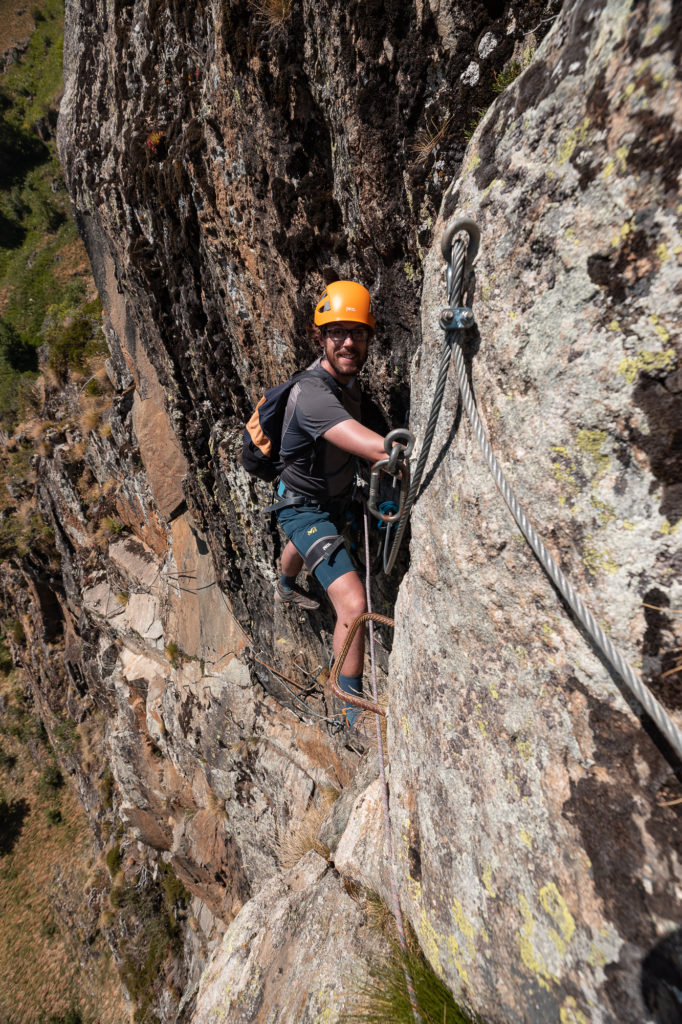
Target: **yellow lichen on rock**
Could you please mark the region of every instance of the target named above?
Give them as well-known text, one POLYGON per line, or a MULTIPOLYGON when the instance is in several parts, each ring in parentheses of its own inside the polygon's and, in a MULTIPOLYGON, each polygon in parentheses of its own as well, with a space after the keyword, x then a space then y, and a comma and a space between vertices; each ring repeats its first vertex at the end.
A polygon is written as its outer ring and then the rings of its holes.
POLYGON ((550 929, 550 936, 561 956, 564 956, 576 929, 575 921, 568 909, 566 902, 560 893, 555 883, 551 882, 543 886, 539 894, 540 903, 545 911, 555 922, 559 930, 550 929))
MULTIPOLYGON (((664 371, 671 370, 675 363, 675 350, 671 348, 660 352, 642 350, 634 357, 625 357, 618 366, 617 373, 625 378, 627 384, 633 384, 640 373, 650 373, 657 370, 664 371)), ((665 334, 665 340, 668 340, 669 336, 661 324, 652 318, 652 322, 656 331, 662 330, 665 334)))

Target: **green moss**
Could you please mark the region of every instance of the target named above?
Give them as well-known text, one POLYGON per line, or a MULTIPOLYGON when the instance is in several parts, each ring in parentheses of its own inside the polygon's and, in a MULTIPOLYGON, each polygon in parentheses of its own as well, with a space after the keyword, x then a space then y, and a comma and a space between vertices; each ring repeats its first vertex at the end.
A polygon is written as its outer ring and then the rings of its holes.
POLYGON ((112 878, 120 871, 122 860, 120 844, 116 842, 108 851, 106 855, 106 863, 110 874, 112 878))
POLYGON ((111 770, 107 765, 100 782, 100 792, 105 809, 109 811, 113 809, 114 776, 111 770))

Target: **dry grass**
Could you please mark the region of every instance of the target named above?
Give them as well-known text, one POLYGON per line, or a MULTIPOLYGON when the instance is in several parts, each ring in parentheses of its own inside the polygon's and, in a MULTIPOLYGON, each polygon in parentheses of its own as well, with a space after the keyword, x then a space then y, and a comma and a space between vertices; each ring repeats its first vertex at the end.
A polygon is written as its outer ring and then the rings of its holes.
POLYGON ((250 9, 262 20, 272 27, 279 27, 286 21, 291 12, 291 0, 248 0, 250 9))
POLYGON ((0 0, 0 55, 4 54, 10 48, 27 40, 30 36, 34 27, 34 20, 30 10, 32 5, 18 3, 17 0, 0 0))
POLYGON ((208 789, 206 795, 205 808, 218 817, 226 819, 227 815, 225 804, 225 801, 219 798, 212 790, 208 789))
POLYGON ((92 405, 83 410, 79 418, 79 425, 83 433, 88 433, 96 429, 101 420, 101 412, 96 406, 92 405))
POLYGON ((442 142, 446 135, 453 119, 452 114, 439 122, 434 117, 429 117, 425 126, 419 131, 411 149, 417 164, 425 164, 436 148, 442 142))
POLYGON ((303 856, 312 849, 327 860, 331 852, 318 838, 319 829, 330 808, 339 796, 339 792, 331 787, 322 787, 319 793, 318 803, 310 805, 302 817, 289 832, 278 838, 276 845, 276 850, 280 864, 286 871, 293 868, 303 856))
POLYGON ((394 916, 384 901, 377 893, 370 890, 365 890, 364 897, 364 908, 368 924, 372 929, 381 933, 392 941, 397 941, 397 933, 394 916))
MULTIPOLYGON (((3 767, 0 778, 5 797, 10 804, 23 800, 29 806, 13 846, 0 859, 0 978, 0 1019, 5 1024, 33 1024, 44 1017, 66 1014, 71 1007, 79 1006, 85 1019, 104 1024, 119 1024, 128 1019, 114 968, 102 936, 94 937, 96 956, 90 957, 85 971, 81 973, 82 945, 90 914, 81 899, 93 863, 92 839, 83 810, 68 783, 60 787, 58 797, 61 821, 53 825, 47 817, 57 798, 38 789, 39 770, 29 757, 25 743, 4 733, 1 737, 3 750, 16 760, 11 768, 3 767), (67 928, 54 911, 55 900, 74 912, 67 928)), ((0 679, 0 691, 7 701, 17 703, 12 676, 0 679)))

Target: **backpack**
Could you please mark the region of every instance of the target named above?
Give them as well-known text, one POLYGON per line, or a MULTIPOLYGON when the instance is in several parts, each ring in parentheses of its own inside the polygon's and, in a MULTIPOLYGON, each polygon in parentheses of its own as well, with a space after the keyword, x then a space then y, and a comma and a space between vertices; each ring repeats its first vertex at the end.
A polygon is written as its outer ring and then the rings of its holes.
POLYGON ((283 424, 288 398, 293 387, 304 374, 315 371, 317 364, 296 372, 288 380, 265 391, 244 429, 241 462, 243 467, 249 474, 267 482, 275 480, 284 468, 284 463, 280 456, 280 447, 283 430, 283 424))

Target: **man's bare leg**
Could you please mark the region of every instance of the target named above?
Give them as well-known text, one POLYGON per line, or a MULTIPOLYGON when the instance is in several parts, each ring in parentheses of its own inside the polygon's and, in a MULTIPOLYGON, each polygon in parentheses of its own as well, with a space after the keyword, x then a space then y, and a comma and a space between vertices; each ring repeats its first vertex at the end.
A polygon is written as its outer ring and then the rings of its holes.
POLYGON ((292 542, 288 541, 282 553, 281 560, 282 571, 286 577, 294 578, 298 576, 303 566, 303 559, 292 542))
MULTIPOLYGON (((333 581, 328 588, 328 594, 337 616, 333 640, 334 657, 337 658, 346 638, 350 626, 355 619, 366 611, 365 591, 357 573, 352 570, 333 581)), ((343 675, 362 677, 364 662, 364 629, 358 629, 342 667, 343 675)))
POLYGON ((275 600, 308 611, 313 611, 319 609, 319 602, 303 590, 296 586, 294 582, 303 567, 303 560, 293 543, 289 541, 283 551, 281 560, 282 574, 276 588, 275 600))

